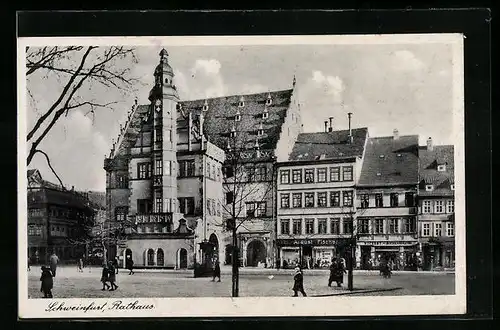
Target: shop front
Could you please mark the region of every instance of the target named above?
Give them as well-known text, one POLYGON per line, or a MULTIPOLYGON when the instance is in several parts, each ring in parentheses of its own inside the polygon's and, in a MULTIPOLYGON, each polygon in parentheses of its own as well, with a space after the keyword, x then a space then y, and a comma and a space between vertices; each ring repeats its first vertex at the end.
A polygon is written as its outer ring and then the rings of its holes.
POLYGON ((360 256, 360 269, 379 269, 381 265, 389 261, 393 266, 393 270, 416 270, 417 266, 417 252, 418 250, 416 241, 360 241, 358 244, 361 255, 360 256))
POLYGON ((343 247, 345 244, 342 239, 278 239, 277 244, 279 255, 279 266, 282 268, 293 268, 299 265, 306 269, 325 268, 329 267, 333 257, 344 257, 345 252, 343 247))
POLYGON ((445 268, 449 269, 453 269, 455 266, 455 247, 453 238, 449 239, 439 238, 441 239, 432 239, 422 244, 423 266, 423 270, 429 270, 427 271, 437 270, 441 270, 445 268))

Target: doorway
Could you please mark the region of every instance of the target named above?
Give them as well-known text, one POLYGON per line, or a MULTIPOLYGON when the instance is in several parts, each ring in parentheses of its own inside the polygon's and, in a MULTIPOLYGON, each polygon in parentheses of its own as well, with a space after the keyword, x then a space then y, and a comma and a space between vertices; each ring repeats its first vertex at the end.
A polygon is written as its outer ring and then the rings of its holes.
POLYGON ((369 246, 362 246, 361 249, 361 269, 365 270, 369 270, 372 268, 371 259, 371 247, 369 246))
POLYGON ((183 248, 182 248, 178 250, 177 257, 177 265, 178 269, 186 269, 187 267, 188 262, 187 261, 187 250, 183 248))
POLYGON ((266 260, 266 255, 267 255, 265 246, 263 242, 259 240, 253 240, 248 244, 247 249, 247 266, 252 267, 257 267, 259 264, 259 262, 265 264, 266 260))

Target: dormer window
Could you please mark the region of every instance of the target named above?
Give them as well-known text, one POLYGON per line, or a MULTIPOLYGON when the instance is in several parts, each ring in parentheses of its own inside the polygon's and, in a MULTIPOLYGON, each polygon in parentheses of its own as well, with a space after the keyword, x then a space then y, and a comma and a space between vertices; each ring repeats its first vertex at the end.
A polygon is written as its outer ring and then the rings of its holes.
POLYGON ((450 188, 453 192, 455 189, 455 185, 453 184, 451 184, 450 188))
POLYGON ((263 119, 267 119, 269 115, 267 108, 265 108, 263 113, 262 116, 263 119))
POLYGON ((239 107, 241 108, 245 106, 244 97, 242 96, 239 101, 238 106, 239 107))
POLYGON ((259 125, 258 133, 257 131, 258 136, 262 136, 264 133, 264 131, 262 123, 259 125))
POLYGON ((272 104, 272 101, 271 94, 269 93, 266 100, 266 105, 268 106, 272 104))
POLYGON ((238 111, 235 116, 235 121, 237 122, 241 121, 241 115, 239 111, 238 111))
POLYGON ((203 111, 208 111, 208 103, 206 99, 204 102, 203 109, 203 111))
POLYGON ((257 151, 260 147, 258 140, 256 140, 254 146, 254 147, 257 151))
POLYGON ((235 127, 233 126, 230 133, 230 137, 235 137, 236 133, 235 127))
POLYGON ((426 185, 425 188, 425 190, 429 192, 434 190, 434 186, 432 185, 426 185))
POLYGON ((439 164, 437 168, 437 170, 441 172, 445 172, 446 170, 446 164, 439 164))

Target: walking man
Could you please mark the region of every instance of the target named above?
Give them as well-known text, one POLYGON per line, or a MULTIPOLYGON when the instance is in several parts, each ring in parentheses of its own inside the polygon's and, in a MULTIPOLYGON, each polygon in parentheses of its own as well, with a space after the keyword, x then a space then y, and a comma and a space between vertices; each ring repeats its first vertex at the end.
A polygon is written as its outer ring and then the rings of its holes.
POLYGON ((53 298, 51 290, 53 289, 53 275, 48 267, 42 265, 41 270, 42 272, 40 280, 41 282, 41 287, 40 291, 44 293, 44 298, 53 298))
POLYGON ((114 257, 113 260, 113 265, 116 271, 116 274, 118 274, 119 270, 118 262, 118 258, 116 257, 114 257))
POLYGON ((57 276, 56 275, 57 266, 59 261, 59 259, 57 255, 56 255, 54 251, 50 257, 50 270, 52 273, 53 277, 57 276))
POLYGON ((293 285, 294 296, 292 297, 298 297, 298 292, 301 292, 304 297, 307 296, 304 290, 303 283, 303 275, 301 270, 300 267, 296 267, 295 269, 294 280, 294 287, 293 285))
POLYGON ((116 280, 116 276, 115 269, 111 260, 108 263, 108 281, 110 282, 111 288, 110 287, 109 291, 114 291, 119 287, 115 284, 116 280))
POLYGON ((130 270, 129 271, 129 275, 130 275, 134 274, 133 267, 134 263, 130 255, 127 255, 126 264, 126 269, 130 270))
POLYGON ((221 282, 221 273, 220 264, 218 260, 216 261, 215 262, 213 277, 212 282, 215 281, 215 278, 218 277, 218 281, 216 282, 221 282))

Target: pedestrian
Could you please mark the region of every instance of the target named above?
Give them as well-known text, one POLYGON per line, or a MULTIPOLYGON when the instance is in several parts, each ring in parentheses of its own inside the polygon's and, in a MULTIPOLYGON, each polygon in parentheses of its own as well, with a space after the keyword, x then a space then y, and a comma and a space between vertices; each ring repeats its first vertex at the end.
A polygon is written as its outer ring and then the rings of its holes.
POLYGON ((130 255, 127 255, 126 264, 126 269, 130 270, 128 275, 130 275, 134 274, 133 268, 134 264, 134 263, 130 255))
POLYGON ((79 258, 77 262, 77 271, 79 272, 83 272, 83 259, 81 258, 79 258))
POLYGON ((345 262, 346 261, 342 259, 338 260, 337 261, 336 273, 335 280, 337 284, 337 287, 342 287, 344 274, 346 273, 345 262))
POLYGON ((214 269, 212 282, 215 281, 216 276, 218 279, 217 283, 218 282, 221 282, 221 272, 220 265, 219 261, 216 261, 215 264, 214 269))
POLYGON ((114 257, 113 260, 113 266, 115 269, 117 275, 119 271, 118 261, 118 258, 116 257, 114 257))
POLYGON ((109 271, 107 265, 105 264, 103 264, 102 274, 101 277, 101 281, 103 285, 102 291, 103 291, 107 290, 110 286, 106 283, 110 280, 108 280, 108 275, 109 271))
POLYGON ((41 269, 42 273, 40 279, 41 283, 41 287, 40 291, 44 293, 44 298, 53 298, 52 294, 53 284, 53 275, 51 272, 50 268, 42 265, 41 269))
POLYGON ((31 271, 31 266, 30 268, 31 264, 31 259, 28 253, 27 263, 28 269, 28 271, 31 271))
POLYGON ((304 297, 307 296, 304 290, 303 283, 303 274, 299 266, 295 268, 294 279, 294 284, 293 288, 292 288, 294 292, 294 296, 292 297, 298 297, 298 292, 301 292, 304 297))
POLYGON ((332 258, 332 261, 330 267, 330 273, 328 282, 328 286, 330 287, 332 282, 334 282, 336 278, 337 270, 337 264, 338 266, 337 260, 336 258, 332 258))
POLYGON ((50 257, 50 268, 53 277, 56 277, 56 273, 57 267, 59 260, 58 256, 57 256, 54 251, 50 257))
POLYGON ((115 269, 111 260, 108 263, 108 281, 110 282, 111 288, 110 287, 109 291, 114 291, 119 287, 115 284, 116 280, 116 276, 115 269))

